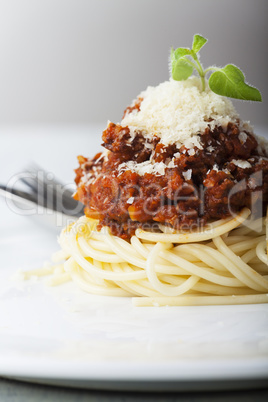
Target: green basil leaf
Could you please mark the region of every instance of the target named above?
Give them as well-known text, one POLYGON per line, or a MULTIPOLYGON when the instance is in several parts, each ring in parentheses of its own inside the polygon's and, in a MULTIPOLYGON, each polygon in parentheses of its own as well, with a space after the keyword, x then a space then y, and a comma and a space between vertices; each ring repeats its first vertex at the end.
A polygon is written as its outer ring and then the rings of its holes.
POLYGON ((184 56, 190 55, 191 53, 190 49, 184 48, 177 48, 175 51, 172 47, 171 52, 171 67, 172 77, 173 79, 178 81, 185 80, 193 73, 193 67, 187 62, 187 58, 184 56))
POLYGON ((246 84, 244 75, 242 71, 234 65, 230 64, 223 68, 216 71, 212 73, 209 79, 209 86, 212 91, 219 95, 226 96, 232 98, 245 100, 258 101, 262 101, 261 93, 255 88, 246 84))
POLYGON ((198 53, 201 48, 206 44, 207 40, 207 39, 201 36, 196 34, 195 36, 194 34, 194 37, 192 47, 193 52, 198 53))

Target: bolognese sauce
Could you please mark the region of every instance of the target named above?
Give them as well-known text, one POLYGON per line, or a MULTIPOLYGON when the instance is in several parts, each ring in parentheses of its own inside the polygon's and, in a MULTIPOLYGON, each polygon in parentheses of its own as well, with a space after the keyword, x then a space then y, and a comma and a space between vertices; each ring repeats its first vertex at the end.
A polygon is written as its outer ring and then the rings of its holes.
POLYGON ((113 234, 126 239, 130 238, 138 227, 152 229, 160 223, 179 230, 185 229, 190 230, 203 225, 212 219, 225 218, 245 207, 255 210, 262 208, 262 204, 268 202, 268 160, 265 148, 254 134, 236 116, 224 125, 210 124, 212 117, 205 118, 207 126, 204 130, 196 133, 193 142, 167 142, 156 131, 149 135, 143 127, 136 127, 134 131, 124 123, 126 116, 139 114, 144 101, 144 96, 140 96, 134 104, 126 109, 121 124, 109 123, 102 136, 104 151, 91 159, 78 156, 79 166, 76 170, 77 193, 74 197, 84 203, 86 216, 99 219, 99 227, 109 226, 113 234))

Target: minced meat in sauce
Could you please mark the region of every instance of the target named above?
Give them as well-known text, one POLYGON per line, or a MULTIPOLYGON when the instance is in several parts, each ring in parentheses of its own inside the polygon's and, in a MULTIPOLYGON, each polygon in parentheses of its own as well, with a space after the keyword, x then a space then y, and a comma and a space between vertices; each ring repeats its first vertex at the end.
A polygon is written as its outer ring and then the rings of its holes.
MULTIPOLYGON (((78 157, 80 167, 76 171, 77 192, 75 198, 84 203, 86 216, 99 219, 99 227, 109 226, 113 234, 129 240, 138 227, 153 230, 161 223, 176 229, 190 230, 203 225, 208 221, 227 217, 245 207, 252 209, 261 208, 263 204, 267 204, 268 194, 268 161, 264 150, 261 150, 254 136, 248 132, 241 135, 238 124, 230 123, 224 131, 220 126, 212 131, 208 128, 200 137, 202 148, 187 149, 184 145, 178 148, 174 145, 164 146, 156 135, 151 139, 145 138, 139 130, 132 139, 129 127, 123 127, 118 124, 110 123, 103 133, 103 145, 107 151, 96 155, 93 159, 78 157), (125 162, 133 161, 138 164, 152 159, 152 163, 161 162, 168 166, 173 161, 172 167, 166 167, 163 174, 146 173, 142 175, 128 169, 119 167, 125 162)), ((140 108, 138 103, 135 108, 140 108)))

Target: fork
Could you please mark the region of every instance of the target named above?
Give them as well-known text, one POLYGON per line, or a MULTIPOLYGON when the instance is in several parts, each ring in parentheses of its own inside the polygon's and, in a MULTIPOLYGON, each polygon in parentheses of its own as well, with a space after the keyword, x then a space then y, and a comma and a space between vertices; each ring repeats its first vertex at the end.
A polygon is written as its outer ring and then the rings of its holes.
POLYGON ((83 215, 83 210, 84 206, 81 202, 77 201, 72 197, 73 191, 73 185, 64 184, 56 178, 53 173, 49 172, 35 164, 30 165, 22 172, 12 178, 7 185, 0 185, 0 195, 13 202, 23 210, 28 207, 40 206, 46 210, 53 211, 68 216, 75 217, 79 217, 83 215), (24 191, 19 188, 24 186, 24 191))

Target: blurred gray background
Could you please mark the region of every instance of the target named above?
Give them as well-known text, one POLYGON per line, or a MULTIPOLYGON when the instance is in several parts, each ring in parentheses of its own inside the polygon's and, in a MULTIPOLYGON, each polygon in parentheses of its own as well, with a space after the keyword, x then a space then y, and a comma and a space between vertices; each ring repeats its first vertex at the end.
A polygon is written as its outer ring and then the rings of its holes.
POLYGON ((0 0, 0 127, 12 125, 26 126, 33 125, 72 125, 105 124, 108 119, 116 122, 120 120, 124 109, 138 93, 149 85, 155 85, 169 78, 168 61, 170 47, 191 46, 193 34, 199 33, 208 38, 209 42, 202 51, 201 60, 206 67, 214 64, 220 67, 231 62, 237 65, 245 72, 247 81, 261 90, 264 103, 234 102, 243 119, 251 121, 253 125, 268 126, 267 99, 268 95, 267 80, 267 39, 268 27, 267 20, 268 0, 37 0, 0 0))

